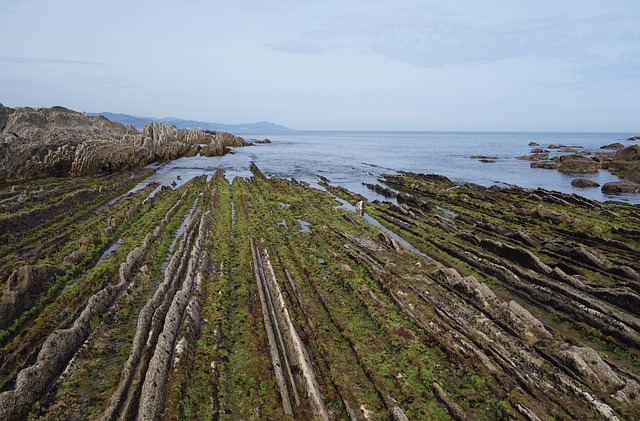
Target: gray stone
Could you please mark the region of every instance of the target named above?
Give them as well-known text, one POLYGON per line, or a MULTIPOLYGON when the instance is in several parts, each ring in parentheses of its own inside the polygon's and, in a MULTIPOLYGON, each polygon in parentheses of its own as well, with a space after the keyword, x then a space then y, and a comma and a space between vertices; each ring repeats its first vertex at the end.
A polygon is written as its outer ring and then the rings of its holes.
POLYGON ((581 188, 587 188, 598 187, 601 185, 600 184, 592 180, 582 178, 572 179, 571 185, 574 187, 581 188))

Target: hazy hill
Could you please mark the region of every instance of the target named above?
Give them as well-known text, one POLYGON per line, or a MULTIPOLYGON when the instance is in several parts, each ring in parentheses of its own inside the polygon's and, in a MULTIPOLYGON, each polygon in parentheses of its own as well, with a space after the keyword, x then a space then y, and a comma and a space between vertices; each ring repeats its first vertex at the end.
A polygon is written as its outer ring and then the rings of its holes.
POLYGON ((287 127, 266 121, 243 124, 225 124, 213 122, 207 122, 191 120, 187 120, 173 117, 158 118, 134 116, 126 114, 113 113, 109 112, 102 112, 98 113, 89 113, 92 115, 101 115, 113 121, 132 125, 138 129, 142 129, 146 123, 150 121, 163 122, 168 122, 179 128, 191 128, 196 127, 200 129, 204 129, 237 133, 266 133, 291 130, 287 127))

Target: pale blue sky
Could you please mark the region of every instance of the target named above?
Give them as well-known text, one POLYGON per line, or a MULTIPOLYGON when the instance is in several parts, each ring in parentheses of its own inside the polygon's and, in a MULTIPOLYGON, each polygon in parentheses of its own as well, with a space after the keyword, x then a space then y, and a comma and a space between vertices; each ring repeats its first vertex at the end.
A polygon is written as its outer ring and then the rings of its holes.
POLYGON ((61 105, 81 111, 108 111, 156 117, 166 116, 229 123, 269 120, 297 129, 594 131, 640 131, 640 1, 636 0, 484 0, 449 0, 445 1, 373 0, 173 1, 1 0, 0 17, 0 102, 10 106, 42 106, 61 105))

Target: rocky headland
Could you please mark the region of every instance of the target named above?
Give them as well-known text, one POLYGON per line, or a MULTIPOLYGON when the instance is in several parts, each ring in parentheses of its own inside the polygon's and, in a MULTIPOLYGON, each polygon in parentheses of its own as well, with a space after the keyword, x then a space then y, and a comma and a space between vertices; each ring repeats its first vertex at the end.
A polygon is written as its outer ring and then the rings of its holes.
POLYGON ((156 161, 163 161, 199 154, 210 156, 226 154, 229 147, 248 145, 243 139, 228 133, 205 130, 178 128, 168 123, 150 122, 140 132, 132 126, 111 121, 101 116, 92 116, 62 107, 40 108, 21 107, 13 109, 0 105, 0 180, 18 177, 50 176, 63 177, 110 173, 137 168, 156 161))

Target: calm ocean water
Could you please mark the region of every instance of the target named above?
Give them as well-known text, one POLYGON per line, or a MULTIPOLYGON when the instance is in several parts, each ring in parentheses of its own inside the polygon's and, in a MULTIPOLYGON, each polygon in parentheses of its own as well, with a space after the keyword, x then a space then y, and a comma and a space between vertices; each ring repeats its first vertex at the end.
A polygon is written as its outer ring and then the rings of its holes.
MULTIPOLYGON (((609 196, 602 193, 599 188, 579 189, 571 187, 571 180, 579 176, 566 175, 555 170, 531 169, 528 161, 517 160, 516 156, 530 154, 529 142, 534 141, 545 147, 551 144, 583 147, 590 150, 600 150, 601 146, 616 142, 631 145, 627 138, 638 134, 630 133, 539 133, 485 132, 355 132, 333 131, 296 131, 277 134, 242 135, 246 140, 269 138, 272 144, 234 149, 234 153, 221 157, 202 157, 182 158, 159 166, 155 179, 161 182, 172 182, 179 174, 183 182, 192 176, 211 173, 220 167, 225 167, 228 177, 250 176, 249 166, 252 161, 266 174, 308 182, 315 186, 320 175, 326 177, 336 184, 365 195, 370 199, 381 198, 362 186, 362 182, 375 183, 380 174, 401 171, 442 174, 457 182, 471 182, 486 186, 512 184, 527 188, 542 188, 581 195, 596 200, 621 200, 640 204, 640 194, 609 196), (470 157, 474 155, 498 157, 496 163, 484 163, 470 157)), ((602 183, 620 179, 601 169, 597 174, 578 175, 602 183)))

